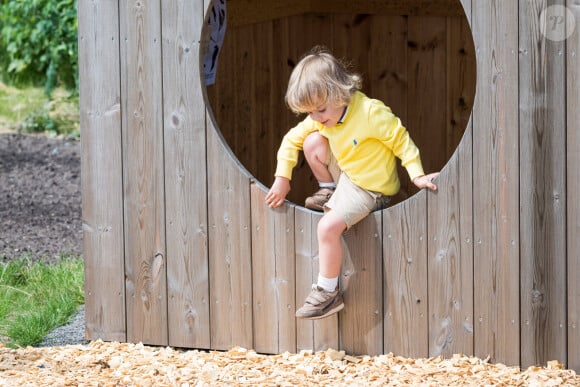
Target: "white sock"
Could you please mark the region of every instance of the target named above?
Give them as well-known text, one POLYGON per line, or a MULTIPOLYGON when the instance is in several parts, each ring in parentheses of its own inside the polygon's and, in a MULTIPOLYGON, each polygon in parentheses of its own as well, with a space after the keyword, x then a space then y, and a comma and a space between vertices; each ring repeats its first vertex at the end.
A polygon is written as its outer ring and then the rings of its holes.
POLYGON ((320 273, 318 276, 317 286, 321 288, 328 292, 332 292, 335 291, 338 284, 338 277, 333 278, 329 278, 323 277, 320 273))
POLYGON ((334 182, 319 182, 319 187, 322 188, 336 188, 336 183, 334 182))

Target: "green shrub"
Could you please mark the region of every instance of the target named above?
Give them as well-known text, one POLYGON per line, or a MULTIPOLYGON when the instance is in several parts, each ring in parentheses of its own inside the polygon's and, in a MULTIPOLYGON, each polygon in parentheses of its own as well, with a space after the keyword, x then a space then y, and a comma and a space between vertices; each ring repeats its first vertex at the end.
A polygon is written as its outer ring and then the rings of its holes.
POLYGON ((60 87, 54 90, 50 99, 43 93, 42 89, 33 87, 21 88, 6 86, 0 81, 0 130, 5 129, 28 133, 32 132, 43 133, 54 136, 59 135, 76 138, 80 137, 79 98, 78 94, 72 94, 60 87))
POLYGON ((5 82, 16 85, 27 85, 44 86, 46 95, 50 95, 56 86, 61 85, 70 90, 78 91, 77 20, 77 13, 76 0, 0 0, 0 72, 5 82))
POLYGON ((51 118, 49 114, 44 108, 40 110, 36 111, 29 115, 25 119, 19 126, 19 130, 30 133, 51 132, 57 132, 58 126, 56 122, 51 118))

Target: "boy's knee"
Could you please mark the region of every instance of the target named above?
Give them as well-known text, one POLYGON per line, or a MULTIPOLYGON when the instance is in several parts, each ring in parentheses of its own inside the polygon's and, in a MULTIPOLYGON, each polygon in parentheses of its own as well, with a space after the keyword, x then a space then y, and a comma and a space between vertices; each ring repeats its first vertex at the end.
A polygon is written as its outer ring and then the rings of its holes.
POLYGON ((313 132, 307 136, 303 143, 303 149, 304 153, 310 155, 314 154, 319 155, 326 152, 328 146, 327 141, 324 137, 317 132, 313 132))
POLYGON ((335 216, 332 214, 327 213, 321 219, 318 224, 318 228, 317 229, 319 237, 339 237, 346 230, 347 226, 345 222, 339 217, 335 216))

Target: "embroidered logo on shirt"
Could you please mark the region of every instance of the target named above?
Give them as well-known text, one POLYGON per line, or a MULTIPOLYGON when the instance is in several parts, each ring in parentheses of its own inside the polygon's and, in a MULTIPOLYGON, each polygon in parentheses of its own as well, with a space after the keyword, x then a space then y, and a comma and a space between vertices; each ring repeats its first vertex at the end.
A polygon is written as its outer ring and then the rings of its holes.
POLYGON ((356 139, 354 139, 353 142, 354 145, 356 146, 358 143, 356 139))

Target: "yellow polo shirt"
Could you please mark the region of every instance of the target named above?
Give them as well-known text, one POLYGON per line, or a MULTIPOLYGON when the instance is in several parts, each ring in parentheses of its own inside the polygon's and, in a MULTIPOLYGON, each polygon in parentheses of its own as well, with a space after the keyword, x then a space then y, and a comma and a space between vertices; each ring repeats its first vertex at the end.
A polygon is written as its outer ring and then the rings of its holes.
POLYGON ((396 164, 396 158, 400 159, 411 179, 424 174, 419 152, 399 118, 392 113, 391 109, 379 100, 369 98, 358 90, 352 98, 342 122, 328 128, 308 116, 285 135, 277 155, 277 166, 275 175, 290 179, 305 139, 309 134, 316 130, 329 141, 330 148, 343 172, 359 187, 391 196, 397 193, 400 187, 396 164))

